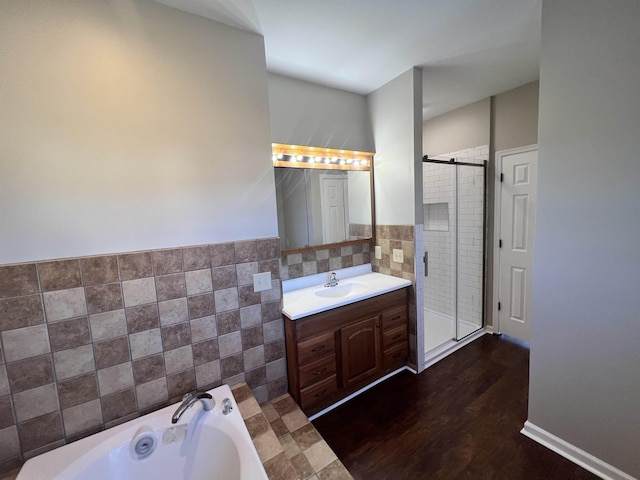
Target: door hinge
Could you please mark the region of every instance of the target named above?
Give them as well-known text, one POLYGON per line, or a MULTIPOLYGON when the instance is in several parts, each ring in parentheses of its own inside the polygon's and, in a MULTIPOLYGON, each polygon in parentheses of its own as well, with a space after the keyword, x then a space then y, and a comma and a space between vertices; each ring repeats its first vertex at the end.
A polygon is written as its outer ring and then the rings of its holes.
POLYGON ((502 172, 500 175, 500 182, 503 183, 504 179, 504 175, 502 172))
POLYGON ((499 239, 499 248, 502 248, 502 241, 503 240, 499 239))
POLYGON ((502 303, 498 302, 498 311, 502 310, 501 309, 501 304, 502 303))

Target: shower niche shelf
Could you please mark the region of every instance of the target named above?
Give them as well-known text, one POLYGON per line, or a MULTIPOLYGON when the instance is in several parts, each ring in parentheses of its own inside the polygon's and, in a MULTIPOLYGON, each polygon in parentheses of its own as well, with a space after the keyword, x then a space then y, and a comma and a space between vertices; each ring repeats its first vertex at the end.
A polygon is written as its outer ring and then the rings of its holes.
POLYGON ((428 203, 423 205, 424 221, 424 231, 449 231, 449 204, 445 202, 441 203, 428 203))

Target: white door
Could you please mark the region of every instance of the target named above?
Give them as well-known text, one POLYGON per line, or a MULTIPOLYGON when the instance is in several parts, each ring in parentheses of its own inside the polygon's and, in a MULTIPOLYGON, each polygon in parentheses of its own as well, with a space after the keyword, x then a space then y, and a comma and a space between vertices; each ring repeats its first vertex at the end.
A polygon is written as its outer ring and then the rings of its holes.
POLYGON ((345 205, 345 183, 341 176, 321 176, 322 186, 323 237, 325 243, 333 243, 342 242, 347 239, 345 205))
POLYGON ((496 215, 498 238, 497 258, 498 266, 498 277, 493 284, 498 286, 497 299, 497 326, 500 332, 524 341, 530 342, 532 300, 531 296, 533 253, 533 243, 535 227, 536 194, 537 186, 537 146, 533 146, 496 153, 496 170, 499 182, 496 191, 496 215))

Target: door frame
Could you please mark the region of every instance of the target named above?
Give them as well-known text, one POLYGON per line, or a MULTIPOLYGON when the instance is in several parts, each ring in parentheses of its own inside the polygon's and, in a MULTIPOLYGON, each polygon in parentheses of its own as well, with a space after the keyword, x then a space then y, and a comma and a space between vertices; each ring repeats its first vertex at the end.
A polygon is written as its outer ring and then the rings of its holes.
POLYGON ((495 152, 494 173, 494 208, 493 217, 494 221, 493 236, 493 267, 492 324, 493 334, 501 334, 499 318, 498 304, 500 300, 500 249, 499 245, 501 226, 501 197, 502 193, 501 186, 501 178, 503 157, 515 154, 538 151, 538 143, 526 146, 503 150, 495 152))

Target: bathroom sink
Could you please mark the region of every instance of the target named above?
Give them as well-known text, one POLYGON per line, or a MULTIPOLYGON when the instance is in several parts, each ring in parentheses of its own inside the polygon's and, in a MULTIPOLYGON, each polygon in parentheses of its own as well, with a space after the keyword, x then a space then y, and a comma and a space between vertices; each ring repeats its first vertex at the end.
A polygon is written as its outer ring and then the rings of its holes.
POLYGON ((314 296, 325 298, 336 298, 345 297, 351 295, 357 295, 365 292, 367 289, 366 285, 358 282, 350 282, 348 283, 342 283, 332 287, 323 287, 314 291, 314 296))

